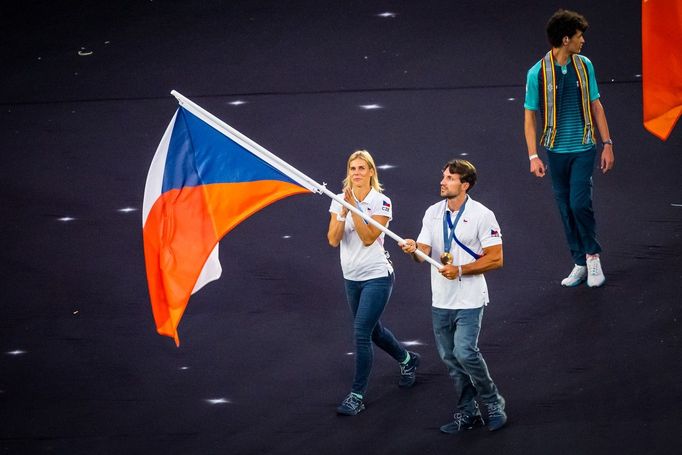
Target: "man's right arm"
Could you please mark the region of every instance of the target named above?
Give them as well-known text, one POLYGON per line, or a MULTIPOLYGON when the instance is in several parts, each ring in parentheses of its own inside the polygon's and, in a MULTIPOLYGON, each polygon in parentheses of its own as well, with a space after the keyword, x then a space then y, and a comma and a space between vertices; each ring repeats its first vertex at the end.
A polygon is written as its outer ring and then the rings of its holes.
POLYGON ((545 167, 537 152, 536 114, 534 110, 525 109, 524 122, 524 131, 530 165, 530 172, 537 177, 543 177, 546 171, 545 167))
POLYGON ((537 152, 536 112, 540 109, 540 92, 539 88, 540 82, 541 61, 539 61, 527 72, 526 89, 524 104, 525 111, 524 116, 524 132, 530 164, 530 172, 537 177, 543 177, 545 174, 545 167, 537 152))
POLYGON ((424 260, 422 257, 416 254, 417 249, 421 250, 426 256, 429 256, 431 252, 431 246, 425 244, 419 243, 412 239, 405 239, 405 242, 400 245, 403 251, 404 252, 411 255, 414 260, 419 263, 423 262, 424 260))

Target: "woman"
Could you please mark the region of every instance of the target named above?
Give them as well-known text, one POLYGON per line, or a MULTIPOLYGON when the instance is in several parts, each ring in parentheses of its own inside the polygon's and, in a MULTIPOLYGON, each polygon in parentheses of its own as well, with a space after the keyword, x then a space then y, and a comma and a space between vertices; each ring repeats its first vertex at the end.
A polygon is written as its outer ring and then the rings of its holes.
MULTIPOLYGON (((328 233, 329 244, 333 247, 340 246, 340 255, 347 299, 354 321, 354 332, 356 348, 355 376, 351 391, 337 408, 337 413, 344 415, 355 415, 365 409, 363 401, 373 361, 373 342, 397 361, 401 370, 400 387, 410 387, 414 384, 420 357, 417 353, 407 351, 387 328, 381 324, 380 317, 389 299, 394 281, 393 269, 383 247, 384 235, 382 231, 365 220, 336 201, 332 201, 330 209, 331 216, 328 233)), ((347 175, 343 182, 343 193, 338 196, 368 215, 383 226, 387 226, 392 217, 391 200, 383 194, 374 161, 368 151, 360 150, 351 154, 347 162, 347 175)))

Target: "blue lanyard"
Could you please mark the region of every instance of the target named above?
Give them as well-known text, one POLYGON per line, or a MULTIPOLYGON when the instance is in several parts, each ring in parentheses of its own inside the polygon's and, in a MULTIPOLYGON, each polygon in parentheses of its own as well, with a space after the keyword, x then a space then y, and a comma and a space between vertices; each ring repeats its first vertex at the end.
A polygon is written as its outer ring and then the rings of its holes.
MULTIPOLYGON (((354 197, 355 201, 355 204, 357 208, 360 212, 365 213, 365 212, 359 201, 354 197)), ((369 222, 363 218, 362 218, 364 223, 367 224, 369 224, 369 222)))
POLYGON ((450 249, 453 240, 467 253, 476 259, 481 257, 459 241, 455 234, 455 229, 463 213, 469 197, 467 197, 458 212, 453 224, 450 218, 450 213, 447 209, 447 201, 444 214, 443 221, 444 252, 448 253, 450 249))

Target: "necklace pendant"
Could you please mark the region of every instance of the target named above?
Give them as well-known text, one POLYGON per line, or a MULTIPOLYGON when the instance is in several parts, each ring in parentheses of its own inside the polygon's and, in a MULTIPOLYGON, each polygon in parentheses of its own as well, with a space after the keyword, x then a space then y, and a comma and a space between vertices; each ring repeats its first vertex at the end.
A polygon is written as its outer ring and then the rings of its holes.
POLYGON ((449 252, 445 252, 440 255, 440 261, 445 265, 452 264, 453 262, 453 255, 449 252))

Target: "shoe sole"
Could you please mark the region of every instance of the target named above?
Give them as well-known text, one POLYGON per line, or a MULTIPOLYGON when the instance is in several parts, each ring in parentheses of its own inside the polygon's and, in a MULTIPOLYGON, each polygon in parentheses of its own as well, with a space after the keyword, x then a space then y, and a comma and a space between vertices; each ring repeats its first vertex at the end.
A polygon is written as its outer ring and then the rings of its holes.
POLYGON ((487 427, 489 431, 496 431, 506 426, 507 422, 507 420, 505 420, 501 425, 493 426, 494 427, 489 426, 487 427))
POLYGON ((593 288, 597 288, 601 287, 605 284, 606 280, 603 281, 603 282, 597 285, 590 285, 588 282, 588 287, 593 288))
POLYGON ((342 411, 337 409, 337 415, 344 416, 355 416, 365 409, 363 406, 361 409, 354 413, 345 411, 342 411))
POLYGON ((586 279, 582 279, 574 284, 561 284, 562 287, 574 287, 578 286, 583 283, 587 281, 586 279))

